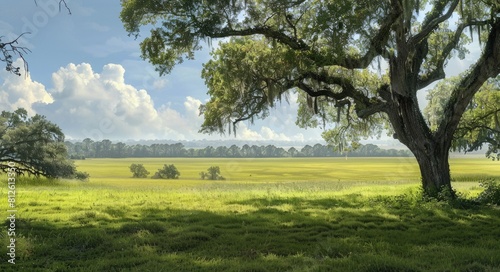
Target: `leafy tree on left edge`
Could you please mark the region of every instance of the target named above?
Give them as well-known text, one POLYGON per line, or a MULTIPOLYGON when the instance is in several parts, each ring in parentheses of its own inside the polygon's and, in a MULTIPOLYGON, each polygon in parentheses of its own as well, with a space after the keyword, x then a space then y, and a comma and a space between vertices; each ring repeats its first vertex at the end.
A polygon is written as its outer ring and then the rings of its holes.
POLYGON ((82 176, 76 174, 86 174, 77 172, 73 162, 67 159, 67 149, 64 143, 64 135, 60 128, 55 124, 49 121, 43 116, 38 114, 32 117, 28 117, 27 110, 20 108, 13 112, 3 111, 0 116, 0 169, 5 172, 9 168, 6 163, 11 162, 16 163, 16 167, 19 172, 37 176, 43 176, 51 178, 72 178, 82 176))

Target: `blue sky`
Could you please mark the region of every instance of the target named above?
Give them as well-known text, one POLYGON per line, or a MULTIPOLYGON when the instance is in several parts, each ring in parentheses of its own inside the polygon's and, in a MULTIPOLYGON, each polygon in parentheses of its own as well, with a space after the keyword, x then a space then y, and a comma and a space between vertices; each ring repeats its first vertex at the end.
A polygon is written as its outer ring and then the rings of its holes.
MULTIPOLYGON (((24 32, 32 32, 20 38, 20 45, 28 47, 32 52, 25 56, 29 64, 29 77, 17 77, 0 70, 0 110, 12 110, 18 107, 27 108, 31 114, 40 113, 59 125, 70 139, 82 139, 88 137, 98 140, 157 139, 182 140, 217 139, 234 139, 234 136, 207 135, 197 133, 203 118, 198 115, 198 106, 208 99, 206 86, 200 76, 202 64, 209 59, 209 48, 198 52, 194 61, 188 61, 176 67, 170 75, 159 77, 150 64, 140 58, 139 40, 128 36, 119 18, 120 1, 84 0, 66 0, 72 12, 70 16, 66 9, 58 10, 58 0, 37 0, 38 6, 32 1, 9 1, 0 12, 0 36, 11 39, 24 32)), ((295 126, 297 105, 292 101, 291 105, 280 106, 265 120, 252 125, 245 123, 240 124, 237 139, 248 140, 321 141, 321 129, 304 130, 295 126)), ((464 62, 457 62, 453 66, 459 70, 465 66, 464 62)))

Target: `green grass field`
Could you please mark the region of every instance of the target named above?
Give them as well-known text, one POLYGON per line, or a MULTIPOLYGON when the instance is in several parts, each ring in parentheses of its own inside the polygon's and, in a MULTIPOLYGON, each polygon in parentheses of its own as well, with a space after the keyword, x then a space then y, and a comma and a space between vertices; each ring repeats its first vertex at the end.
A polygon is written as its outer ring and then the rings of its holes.
MULTIPOLYGON (((8 243, 6 231, 0 233, 3 251, 0 271, 500 271, 500 210, 496 207, 480 207, 458 208, 445 203, 420 201, 418 169, 414 160, 409 158, 387 158, 257 159, 89 159, 77 162, 79 170, 90 172, 91 179, 87 182, 18 179, 16 190, 16 265, 7 264, 6 247, 8 243), (152 174, 164 164, 175 164, 181 174, 178 180, 133 179, 127 166, 133 163, 142 163, 152 174), (220 181, 200 180, 198 173, 217 164, 226 180, 220 181)), ((479 181, 500 178, 500 164, 481 158, 477 159, 453 159, 451 163, 454 189, 468 197, 473 197, 480 192, 479 181)), ((7 176, 1 176, 0 191, 5 197, 0 206, 7 211, 7 176)))

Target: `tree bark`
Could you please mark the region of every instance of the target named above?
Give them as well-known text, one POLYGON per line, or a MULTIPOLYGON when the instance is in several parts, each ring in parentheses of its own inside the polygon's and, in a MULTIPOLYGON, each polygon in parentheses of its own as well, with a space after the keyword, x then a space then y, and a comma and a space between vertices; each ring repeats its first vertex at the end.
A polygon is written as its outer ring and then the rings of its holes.
MULTIPOLYGON (((452 138, 436 138, 429 128, 423 117, 419 108, 416 96, 404 96, 394 93, 393 98, 394 104, 391 110, 387 112, 391 123, 395 131, 395 137, 402 143, 407 146, 414 155, 419 165, 421 176, 422 188, 425 195, 432 197, 448 196, 454 199, 455 195, 451 185, 451 178, 449 164, 449 152, 452 138)), ((454 135, 452 133, 447 135, 454 135)))
POLYGON ((445 150, 438 145, 427 150, 412 150, 412 152, 415 156, 419 165, 421 176, 422 187, 425 194, 432 197, 448 196, 454 199, 455 194, 451 186, 451 178, 449 164, 449 150, 445 150))

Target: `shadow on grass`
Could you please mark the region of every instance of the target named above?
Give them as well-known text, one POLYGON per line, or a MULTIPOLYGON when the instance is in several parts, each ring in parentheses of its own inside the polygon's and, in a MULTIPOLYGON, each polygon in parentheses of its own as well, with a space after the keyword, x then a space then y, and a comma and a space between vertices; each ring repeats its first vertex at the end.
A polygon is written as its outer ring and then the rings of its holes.
POLYGON ((80 226, 70 226, 46 221, 18 220, 16 228, 18 232, 17 263, 14 268, 4 261, 0 265, 1 271, 56 271, 497 271, 500 267, 500 249, 499 240, 500 210, 492 208, 469 210, 457 210, 438 203, 416 204, 398 202, 397 199, 372 199, 363 201, 356 195, 338 199, 260 198, 228 203, 251 206, 257 209, 243 213, 228 212, 220 213, 198 210, 183 210, 166 208, 145 208, 136 216, 108 207, 92 212, 83 212, 69 219, 80 226))
POLYGON ((303 207, 306 207, 322 209, 328 209, 338 207, 347 207, 352 208, 362 206, 362 203, 358 200, 361 195, 356 194, 348 195, 342 199, 338 198, 313 199, 313 200, 296 197, 281 198, 279 197, 265 197, 249 199, 241 201, 231 201, 226 204, 231 204, 246 205, 255 207, 260 208, 272 206, 291 205, 299 209, 303 207))

